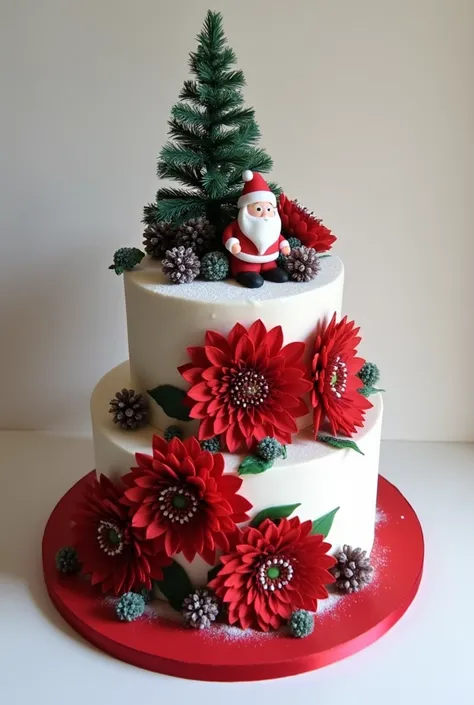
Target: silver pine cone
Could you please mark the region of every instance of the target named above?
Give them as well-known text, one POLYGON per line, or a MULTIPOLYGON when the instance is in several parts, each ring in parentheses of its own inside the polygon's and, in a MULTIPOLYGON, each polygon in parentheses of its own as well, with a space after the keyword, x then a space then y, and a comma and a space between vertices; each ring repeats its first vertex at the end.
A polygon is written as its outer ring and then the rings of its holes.
POLYGON ((302 245, 292 249, 286 260, 286 269, 292 280, 299 282, 307 282, 313 279, 318 273, 320 269, 320 264, 316 250, 302 245))
POLYGON ((348 545, 343 545, 342 550, 335 554, 337 564, 330 570, 336 579, 336 586, 339 591, 349 593, 357 592, 372 581, 374 569, 371 565, 366 551, 359 548, 353 548, 348 545))
POLYGON ((198 257, 190 247, 179 246, 167 251, 162 263, 162 271, 168 277, 172 283, 177 284, 187 283, 193 281, 198 275, 200 271, 200 262, 198 257))
POLYGON ((201 255, 210 250, 212 246, 215 233, 215 229, 205 217, 201 216, 200 217, 191 219, 182 224, 178 229, 176 236, 176 245, 185 247, 186 248, 190 247, 197 255, 201 255))
POLYGON ((153 258, 161 259, 169 248, 174 244, 173 240, 175 233, 174 229, 170 224, 163 222, 158 222, 148 225, 143 234, 143 243, 146 253, 153 258))
POLYGON ((209 628, 218 615, 219 611, 219 605, 215 596, 209 590, 205 589, 197 589, 184 600, 182 608, 182 614, 185 622, 188 626, 199 629, 209 628))
POLYGON ((115 397, 110 401, 109 413, 113 413, 113 421, 122 428, 128 430, 139 428, 143 426, 147 423, 148 416, 147 403, 141 394, 136 393, 133 389, 123 389, 116 393, 115 397))

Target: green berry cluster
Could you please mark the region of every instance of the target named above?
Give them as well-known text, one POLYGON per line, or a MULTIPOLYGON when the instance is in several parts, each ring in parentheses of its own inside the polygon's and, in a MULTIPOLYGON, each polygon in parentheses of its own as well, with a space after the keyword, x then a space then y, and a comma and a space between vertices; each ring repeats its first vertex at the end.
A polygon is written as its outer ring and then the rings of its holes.
POLYGON ((116 614, 119 621, 125 621, 129 622, 133 621, 142 615, 145 609, 145 598, 140 594, 132 592, 127 592, 121 596, 115 608, 116 614))
POLYGON ((221 449, 219 437, 216 436, 210 439, 201 441, 200 444, 202 449, 208 451, 212 453, 218 453, 221 449))
POLYGON ((79 572, 80 568, 80 564, 77 552, 73 547, 67 546, 58 550, 55 557, 56 566, 58 571, 65 574, 73 574, 79 572))
POLYGON ((314 617, 311 612, 304 610, 296 610, 291 616, 288 625, 291 635, 297 638, 303 638, 308 636, 313 632, 314 626, 314 617))

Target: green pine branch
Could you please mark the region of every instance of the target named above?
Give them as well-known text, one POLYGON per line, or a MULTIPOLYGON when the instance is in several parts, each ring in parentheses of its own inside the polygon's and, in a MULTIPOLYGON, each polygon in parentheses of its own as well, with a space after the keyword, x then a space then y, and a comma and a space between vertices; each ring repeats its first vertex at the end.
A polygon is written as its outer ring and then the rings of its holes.
POLYGON ((196 150, 192 147, 187 147, 177 144, 167 143, 162 149, 160 153, 160 160, 166 162, 172 166, 185 166, 202 167, 204 163, 202 152, 196 150))
POLYGON ((171 112, 176 121, 180 124, 194 128, 196 130, 201 130, 206 128, 209 123, 209 116, 202 110, 190 106, 184 103, 178 103, 173 107, 171 112))
POLYGON ((202 177, 198 168, 191 166, 172 165, 170 162, 164 161, 158 161, 157 174, 160 178, 176 180, 189 187, 198 189, 202 188, 202 177))
POLYGON ((187 188, 162 188, 158 191, 156 203, 144 207, 144 222, 150 223, 162 220, 178 224, 188 218, 205 214, 216 228, 216 237, 220 236, 220 231, 236 213, 236 204, 242 190, 241 173, 245 168, 266 173, 271 170, 272 160, 262 148, 257 147, 260 134, 253 109, 244 105, 242 89, 246 83, 243 72, 235 68, 236 56, 232 48, 228 46, 223 28, 222 15, 218 12, 209 11, 197 39, 198 47, 189 55, 189 67, 193 77, 185 82, 179 94, 179 101, 173 106, 168 124, 170 138, 160 152, 157 170, 159 178, 170 179, 187 188))

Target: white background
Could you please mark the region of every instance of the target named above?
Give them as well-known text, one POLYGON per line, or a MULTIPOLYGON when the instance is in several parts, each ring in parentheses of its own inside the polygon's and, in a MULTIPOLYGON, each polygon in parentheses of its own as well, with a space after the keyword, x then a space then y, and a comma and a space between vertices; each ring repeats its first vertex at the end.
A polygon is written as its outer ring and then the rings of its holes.
MULTIPOLYGON (((474 95, 471 82, 474 56, 474 3, 469 0, 303 0, 291 3, 283 0, 214 0, 213 7, 224 11, 226 32, 247 78, 246 100, 254 106, 264 135, 263 144, 275 161, 274 175, 288 193, 316 211, 339 237, 336 248, 346 264, 345 309, 362 326, 365 354, 381 365, 386 395, 385 438, 474 440, 472 349, 474 343, 473 282, 474 95)), ((166 121, 187 72, 187 57, 210 0, 0 0, 0 55, 3 72, 1 88, 0 278, 1 382, 0 427, 88 431, 88 397, 99 376, 127 356, 122 281, 107 269, 116 247, 141 244, 141 209, 158 188, 154 162, 166 135, 166 121)))

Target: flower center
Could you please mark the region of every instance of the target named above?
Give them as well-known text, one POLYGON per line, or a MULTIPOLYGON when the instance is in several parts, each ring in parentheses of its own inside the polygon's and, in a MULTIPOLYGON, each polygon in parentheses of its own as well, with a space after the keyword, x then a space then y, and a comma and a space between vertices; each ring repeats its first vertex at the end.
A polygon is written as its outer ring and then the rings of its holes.
POLYGON ((182 524, 187 523, 192 519, 198 510, 198 500, 194 494, 188 490, 175 486, 171 486, 161 491, 159 495, 160 506, 160 510, 163 516, 173 523, 178 523, 182 524))
POLYGON ((265 559, 260 565, 258 569, 257 578, 263 589, 273 591, 281 589, 291 581, 293 577, 293 567, 290 560, 284 557, 265 559))
POLYGON ((107 520, 101 520, 99 523, 97 533, 97 539, 100 547, 107 556, 115 556, 122 553, 125 545, 128 541, 123 531, 119 525, 114 522, 107 520))
POLYGON ((233 374, 230 384, 230 395, 232 403, 241 408, 253 407, 258 406, 264 402, 268 396, 269 392, 269 388, 268 383, 265 377, 252 369, 245 369, 233 374))
POLYGON ((347 376, 347 365, 338 355, 332 363, 332 369, 330 369, 331 376, 330 383, 331 390, 339 399, 346 390, 347 376))

